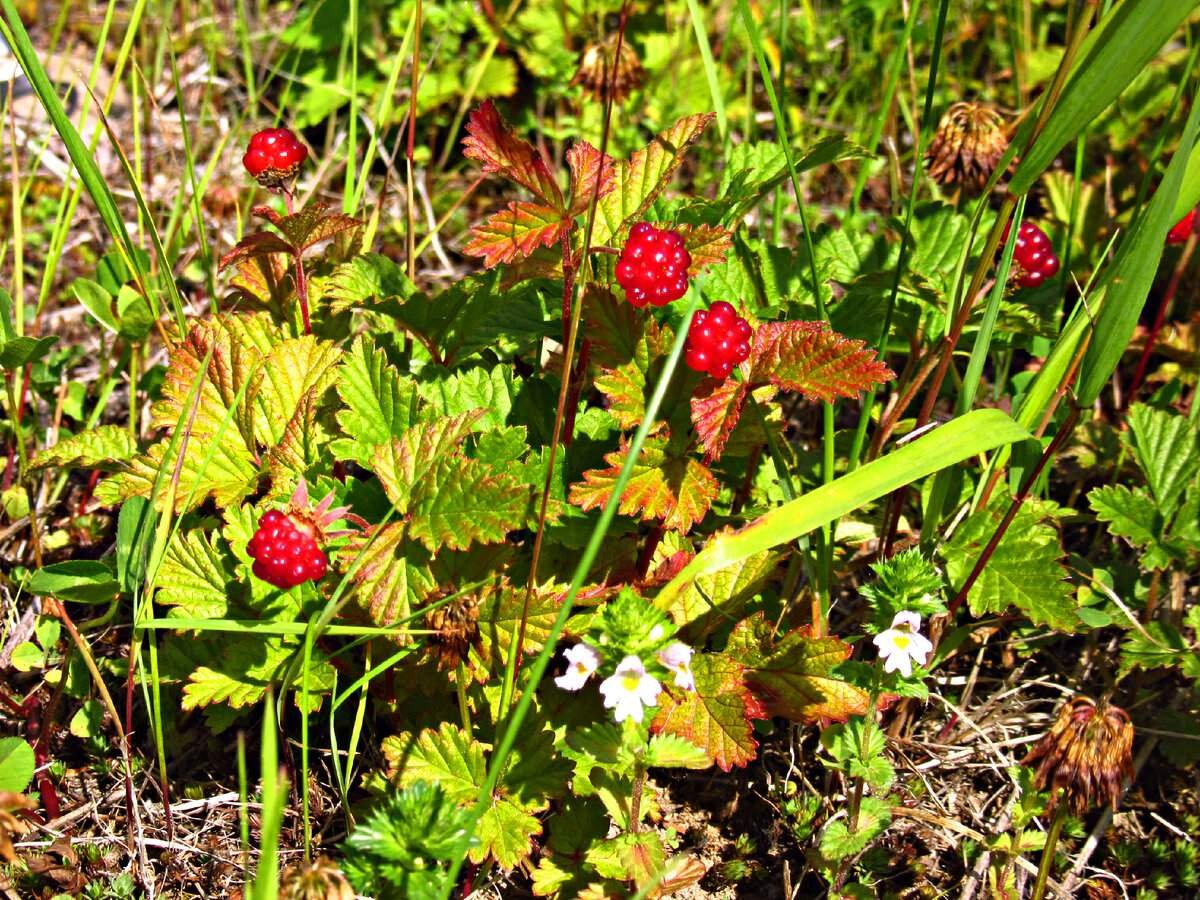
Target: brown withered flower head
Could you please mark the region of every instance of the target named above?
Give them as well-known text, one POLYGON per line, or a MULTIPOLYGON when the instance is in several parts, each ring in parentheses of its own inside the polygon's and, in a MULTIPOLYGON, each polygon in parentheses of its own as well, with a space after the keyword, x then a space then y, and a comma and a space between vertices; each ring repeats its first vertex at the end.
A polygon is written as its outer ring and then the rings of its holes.
MULTIPOLYGON (((427 645, 431 654, 437 659, 439 670, 447 671, 456 669, 459 664, 467 660, 471 648, 478 650, 481 646, 481 635, 478 621, 479 615, 479 598, 473 594, 460 596, 429 611, 425 617, 425 626, 434 633, 428 636, 427 645)), ((435 594, 429 599, 436 601, 444 598, 447 593, 435 594)))
POLYGON ((959 184, 965 189, 981 192, 1008 146, 1008 137, 1003 118, 995 109, 985 104, 970 102, 960 102, 952 105, 941 118, 936 134, 926 153, 926 159, 929 175, 942 186, 959 184))
POLYGON ((1117 808, 1124 779, 1133 779, 1132 750, 1134 730, 1130 717, 1123 709, 1106 703, 1098 705, 1090 698, 1080 695, 1064 704, 1050 729, 1021 763, 1027 766, 1036 765, 1036 782, 1039 789, 1051 788, 1048 812, 1053 810, 1061 798, 1073 814, 1081 815, 1091 806, 1107 803, 1117 808))
POLYGON ((336 863, 324 856, 319 856, 310 862, 301 861, 287 868, 282 874, 278 896, 283 900, 354 900, 356 893, 336 863))
POLYGON ((589 44, 582 53, 577 71, 572 80, 571 85, 582 85, 587 92, 602 102, 607 100, 608 88, 611 79, 614 102, 620 102, 641 84, 644 72, 638 55, 627 39, 620 41, 620 54, 617 58, 618 33, 614 33, 597 43, 589 44))

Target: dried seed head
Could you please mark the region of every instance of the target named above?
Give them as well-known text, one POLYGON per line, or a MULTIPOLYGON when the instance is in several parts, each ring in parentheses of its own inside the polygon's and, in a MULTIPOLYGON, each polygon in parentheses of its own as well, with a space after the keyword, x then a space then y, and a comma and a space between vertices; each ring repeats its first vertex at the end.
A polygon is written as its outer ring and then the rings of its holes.
POLYGON ((608 100, 608 88, 611 80, 614 102, 620 102, 641 84, 644 72, 639 57, 627 39, 621 41, 620 56, 616 56, 618 35, 614 33, 600 42, 588 45, 581 55, 577 71, 571 83, 575 85, 582 85, 586 91, 601 102, 608 100), (613 70, 615 57, 615 73, 613 70))
POLYGON ((929 175, 942 186, 958 184, 966 188, 981 192, 1008 146, 1008 138, 1003 119, 993 107, 978 103, 960 102, 951 106, 942 117, 935 136, 926 154, 929 175))
POLYGON ((1049 787, 1052 792, 1048 810, 1053 810, 1062 795, 1072 814, 1081 815, 1091 806, 1108 803, 1117 808, 1124 779, 1133 779, 1132 750, 1134 728, 1128 715, 1123 709, 1106 703, 1099 706, 1087 696, 1076 696, 1063 706, 1050 729, 1023 761, 1023 765, 1036 765, 1036 783, 1040 789, 1049 787))
MULTIPOLYGON (((425 617, 425 626, 435 633, 429 636, 427 644, 431 653, 437 660, 439 670, 451 671, 466 660, 472 647, 478 650, 481 646, 481 635, 478 622, 479 614, 479 600, 474 594, 460 596, 429 611, 425 617)), ((435 602, 445 596, 435 594, 430 598, 435 602)))
POLYGON ((278 896, 283 900, 352 900, 357 895, 338 866, 326 857, 320 856, 311 862, 301 861, 287 868, 281 878, 278 896))

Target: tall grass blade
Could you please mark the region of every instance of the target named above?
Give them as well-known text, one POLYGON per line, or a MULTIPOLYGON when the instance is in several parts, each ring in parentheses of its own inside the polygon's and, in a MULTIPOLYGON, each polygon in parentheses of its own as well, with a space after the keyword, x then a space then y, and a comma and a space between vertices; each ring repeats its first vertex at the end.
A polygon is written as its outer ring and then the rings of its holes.
POLYGON ((1166 233, 1175 222, 1174 208, 1200 125, 1200 104, 1193 103, 1179 146, 1171 161, 1158 188, 1146 208, 1122 239, 1113 262, 1102 277, 1100 287, 1104 294, 1096 321, 1094 335, 1082 362, 1078 394, 1078 403, 1086 407, 1093 403, 1119 363, 1132 337, 1155 276, 1163 252, 1166 233))
MULTIPOLYGON (((1072 140, 1137 77, 1195 7, 1193 0, 1124 0, 1085 38, 1076 63, 1043 129, 1018 166, 1009 185, 1013 194, 1024 194, 1049 166, 1063 147, 1072 140)), ((1036 117, 1027 118, 1023 131, 1033 126, 1036 117)), ((1024 134, 1013 143, 1023 145, 1024 134)))

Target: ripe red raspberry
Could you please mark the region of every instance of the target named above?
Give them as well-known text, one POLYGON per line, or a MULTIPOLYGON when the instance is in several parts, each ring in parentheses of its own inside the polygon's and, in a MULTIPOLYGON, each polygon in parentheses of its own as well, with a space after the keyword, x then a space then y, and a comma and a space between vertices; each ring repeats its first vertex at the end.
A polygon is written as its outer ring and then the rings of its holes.
POLYGON ((1194 229, 1194 223, 1196 215, 1196 210, 1194 209, 1187 213, 1184 217, 1171 228, 1167 235, 1166 240, 1166 244, 1177 244, 1185 242, 1192 233, 1194 229))
POLYGON ((696 312, 690 326, 685 347, 685 362, 692 369, 722 380, 728 377, 734 367, 748 358, 750 351, 751 328, 748 322, 737 314, 733 306, 725 301, 717 301, 709 309, 696 312))
POLYGON ((243 157, 243 163, 247 171, 266 188, 278 188, 286 181, 294 177, 308 156, 308 150, 287 127, 262 130, 253 136, 243 157))
POLYGON ((326 573, 328 563, 313 534, 306 529, 298 527, 291 518, 278 510, 270 510, 262 516, 257 530, 247 545, 247 551, 255 561, 252 567, 253 574, 279 589, 288 589, 309 580, 320 580, 326 573))
MULTIPOLYGON (((1014 266, 1010 276, 1021 288, 1035 288, 1059 272, 1060 263, 1045 232, 1033 222, 1025 221, 1019 227, 1015 244, 1013 260, 1014 266)), ((1007 241, 1011 225, 1005 227, 1002 240, 1007 241)))
POLYGON ((616 277, 631 304, 639 308, 644 307, 648 302, 656 306, 662 306, 683 296, 688 289, 688 270, 691 264, 691 256, 685 248, 682 236, 676 231, 659 229, 645 222, 639 222, 632 227, 629 236, 616 265, 616 277))

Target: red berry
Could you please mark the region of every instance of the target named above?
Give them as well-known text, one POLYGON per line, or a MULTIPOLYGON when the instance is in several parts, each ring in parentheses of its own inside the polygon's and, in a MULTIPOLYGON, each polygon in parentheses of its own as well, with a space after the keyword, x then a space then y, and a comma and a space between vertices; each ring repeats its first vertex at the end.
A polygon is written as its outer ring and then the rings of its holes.
POLYGON ((684 359, 687 366, 695 371, 706 373, 720 380, 727 378, 734 367, 749 358, 752 330, 747 321, 739 316, 733 306, 723 301, 717 301, 707 310, 698 311, 694 316, 688 332, 684 359))
POLYGON ((680 298, 686 293, 688 285, 688 270, 691 264, 691 258, 679 233, 668 229, 659 229, 646 222, 639 222, 632 227, 629 236, 616 265, 616 277, 631 304, 639 308, 649 303, 659 307, 680 298))
POLYGON ((243 163, 248 173, 266 187, 276 188, 295 176, 308 155, 308 151, 288 128, 276 128, 260 131, 253 136, 243 157, 243 163))
POLYGON ((1187 213, 1184 217, 1171 228, 1167 235, 1166 240, 1166 244, 1177 244, 1185 242, 1189 236, 1193 233, 1196 214, 1196 210, 1194 209, 1187 213))
MULTIPOLYGON (((1035 288, 1059 272, 1060 262, 1054 251, 1049 238, 1041 228, 1033 222, 1025 221, 1019 227, 1015 243, 1013 259, 1014 267, 1010 276, 1021 288, 1035 288)), ((1007 241, 1010 230, 1010 225, 1005 228, 1002 240, 1007 241)))
POLYGON ((327 559, 310 530, 300 527, 288 516, 277 510, 270 510, 262 516, 257 530, 248 543, 247 552, 255 560, 251 569, 256 576, 280 589, 288 589, 304 582, 323 578, 327 570, 327 559))

